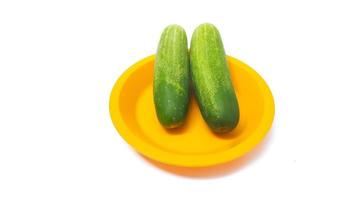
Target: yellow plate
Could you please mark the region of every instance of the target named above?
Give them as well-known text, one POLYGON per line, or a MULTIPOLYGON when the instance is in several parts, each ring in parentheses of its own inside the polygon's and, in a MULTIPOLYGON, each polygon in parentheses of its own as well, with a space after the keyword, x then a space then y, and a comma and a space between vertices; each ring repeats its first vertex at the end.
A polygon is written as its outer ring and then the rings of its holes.
POLYGON ((231 57, 227 58, 230 68, 231 76, 238 99, 240 108, 240 121, 237 127, 230 133, 223 135, 214 134, 203 120, 194 97, 192 97, 187 118, 183 127, 171 130, 167 130, 161 126, 156 116, 153 100, 153 74, 154 56, 150 56, 135 64, 123 73, 114 86, 110 98, 110 112, 113 123, 120 135, 135 149, 140 153, 154 160, 171 165, 190 167, 204 167, 224 163, 237 158, 245 154, 251 150, 264 138, 272 124, 274 116, 274 104, 273 97, 265 81, 250 67, 238 60, 231 57))

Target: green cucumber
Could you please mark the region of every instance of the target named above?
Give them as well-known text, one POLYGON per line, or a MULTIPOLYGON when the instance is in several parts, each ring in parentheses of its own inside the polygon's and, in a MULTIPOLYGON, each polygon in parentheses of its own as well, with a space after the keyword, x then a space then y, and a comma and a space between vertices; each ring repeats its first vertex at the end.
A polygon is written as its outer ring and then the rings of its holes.
POLYGON ((202 24, 194 30, 191 42, 190 55, 190 60, 192 81, 195 93, 202 116, 212 130, 217 133, 225 133, 230 131, 235 128, 239 120, 239 108, 234 88, 231 79, 223 45, 219 32, 215 26, 211 24, 202 24))
POLYGON ((153 89, 155 109, 158 119, 163 126, 167 128, 174 128, 183 124, 187 115, 189 100, 189 57, 186 33, 183 28, 177 25, 170 25, 164 29, 160 39, 155 59, 153 89))

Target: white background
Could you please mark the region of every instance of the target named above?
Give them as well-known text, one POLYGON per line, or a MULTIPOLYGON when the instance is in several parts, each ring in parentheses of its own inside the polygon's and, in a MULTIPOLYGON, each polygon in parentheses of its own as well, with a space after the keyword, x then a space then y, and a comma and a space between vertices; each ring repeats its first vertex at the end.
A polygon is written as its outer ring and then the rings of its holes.
POLYGON ((0 2, 0 199, 184 199, 356 199, 356 169, 356 115, 356 73, 356 8, 353 1, 209 1, 79 1, 75 0, 49 1, 9 1, 0 2), (167 24, 176 23, 185 28, 189 38, 196 26, 204 22, 211 22, 219 28, 228 54, 238 58, 250 65, 262 75, 269 85, 275 98, 276 114, 273 127, 264 143, 241 164, 235 164, 224 172, 202 177, 187 177, 162 170, 148 162, 132 150, 117 133, 111 122, 108 109, 109 96, 114 82, 133 63, 155 52, 160 33, 167 24))

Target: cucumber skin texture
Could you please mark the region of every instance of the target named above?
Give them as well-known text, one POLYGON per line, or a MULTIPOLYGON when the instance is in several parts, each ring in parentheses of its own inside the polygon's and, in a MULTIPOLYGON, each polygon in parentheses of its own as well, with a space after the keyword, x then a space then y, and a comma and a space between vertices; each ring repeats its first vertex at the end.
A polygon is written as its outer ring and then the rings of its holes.
POLYGON ((161 35, 155 59, 154 70, 153 92, 154 96, 154 101, 157 117, 162 125, 167 128, 174 128, 180 126, 184 123, 187 114, 190 96, 189 91, 189 57, 186 33, 183 28, 177 25, 171 25, 166 27, 161 35))
POLYGON ((202 24, 196 28, 191 39, 190 58, 190 62, 192 81, 195 93, 202 116, 212 130, 217 133, 225 133, 230 131, 235 128, 238 123, 240 116, 238 103, 231 79, 224 48, 219 31, 213 24, 202 24))

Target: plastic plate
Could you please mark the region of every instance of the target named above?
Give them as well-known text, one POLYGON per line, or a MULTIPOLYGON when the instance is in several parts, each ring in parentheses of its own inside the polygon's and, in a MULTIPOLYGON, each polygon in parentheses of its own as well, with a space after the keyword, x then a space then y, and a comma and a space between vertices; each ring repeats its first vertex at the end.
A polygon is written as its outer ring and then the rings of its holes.
POLYGON ((153 99, 153 78, 154 56, 149 56, 135 64, 125 71, 115 84, 112 91, 110 99, 110 112, 112 121, 117 130, 127 143, 140 153, 147 157, 165 164, 188 167, 203 167, 220 164, 233 160, 242 156, 253 149, 264 138, 272 124, 274 116, 274 101, 270 90, 262 77, 251 68, 237 59, 228 56, 227 58, 233 83, 239 103, 240 109, 240 121, 238 125, 232 132, 221 135, 212 132, 204 121, 200 113, 197 103, 192 95, 187 118, 183 126, 175 129, 166 129, 161 126, 156 116, 153 99))

